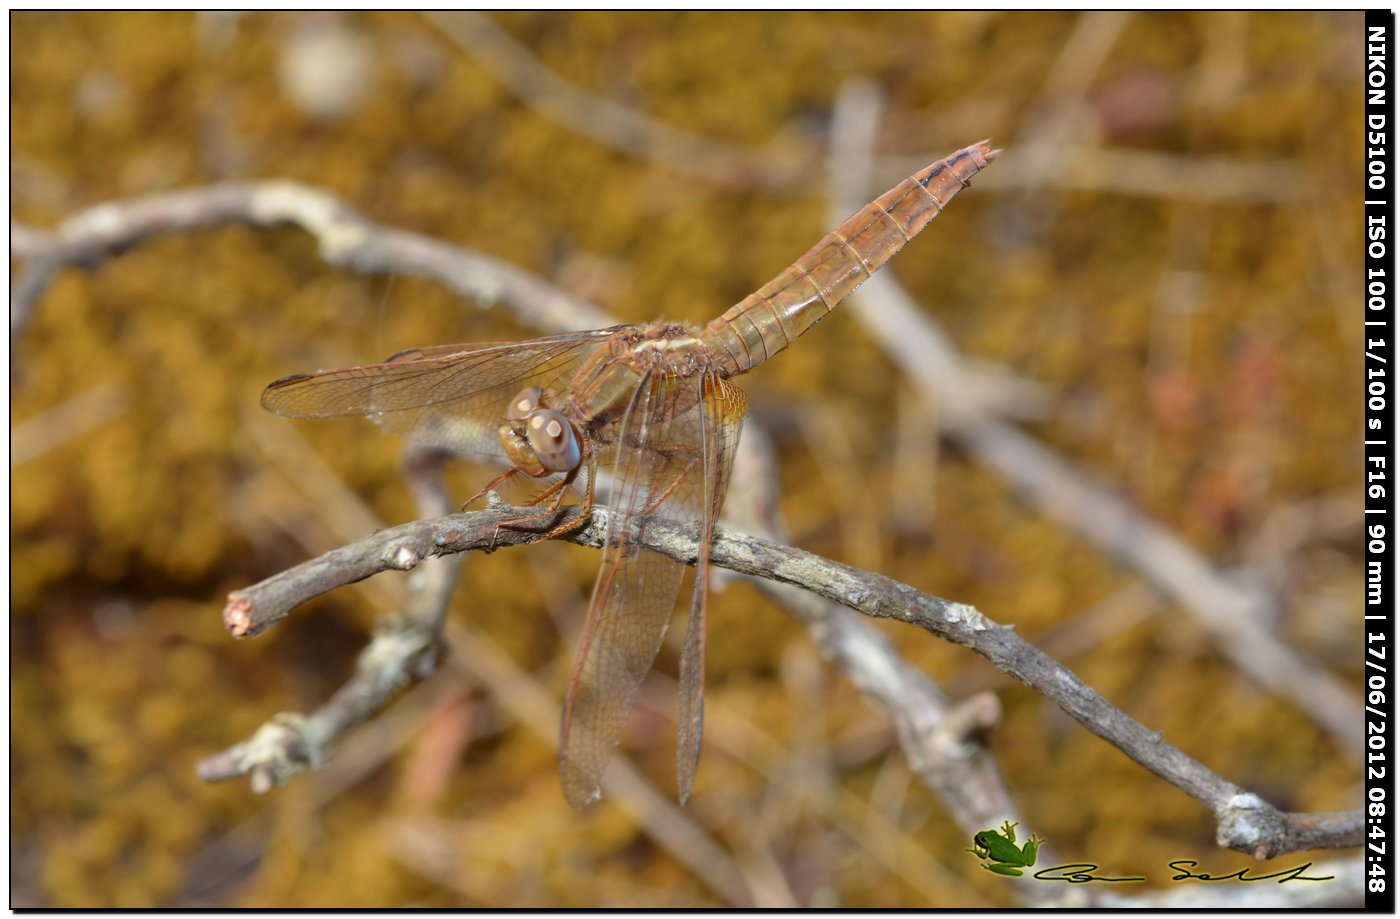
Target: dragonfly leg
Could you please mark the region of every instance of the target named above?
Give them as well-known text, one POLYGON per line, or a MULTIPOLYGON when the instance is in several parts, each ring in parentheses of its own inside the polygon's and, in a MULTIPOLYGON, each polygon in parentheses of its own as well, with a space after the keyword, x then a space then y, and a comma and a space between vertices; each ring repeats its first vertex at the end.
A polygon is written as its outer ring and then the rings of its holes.
POLYGON ((478 492, 463 503, 458 512, 464 512, 471 504, 480 499, 493 490, 499 485, 510 479, 520 472, 519 468, 512 467, 490 481, 478 492))
MULTIPOLYGON (((552 494, 556 495, 549 509, 540 512, 499 522, 496 527, 497 532, 501 528, 520 529, 535 521, 554 518, 559 513, 567 496, 569 487, 576 479, 582 466, 572 470, 562 479, 528 502, 531 505, 536 505, 552 494)), ((569 522, 546 533, 539 535, 535 539, 547 539, 581 525, 581 519, 569 522)), ((591 496, 591 477, 588 491, 591 496)))
POLYGON ((556 511, 561 503, 570 480, 567 476, 554 483, 539 494, 531 498, 525 502, 527 506, 538 505, 551 495, 557 495, 551 512, 556 511))
MULTIPOLYGON (((541 536, 540 539, 548 539, 581 527, 587 522, 594 504, 594 483, 596 479, 596 464, 590 461, 583 499, 580 505, 580 512, 577 517, 558 526, 541 536)), ((560 499, 556 501, 556 506, 551 512, 556 513, 562 500, 562 493, 560 499)))
MULTIPOLYGON (((649 516, 660 506, 695 467, 699 458, 692 457, 678 474, 674 476, 664 490, 643 511, 643 516, 649 516)), ((668 455, 666 464, 656 478, 658 482, 665 476, 665 468, 670 464, 672 456, 668 455)))

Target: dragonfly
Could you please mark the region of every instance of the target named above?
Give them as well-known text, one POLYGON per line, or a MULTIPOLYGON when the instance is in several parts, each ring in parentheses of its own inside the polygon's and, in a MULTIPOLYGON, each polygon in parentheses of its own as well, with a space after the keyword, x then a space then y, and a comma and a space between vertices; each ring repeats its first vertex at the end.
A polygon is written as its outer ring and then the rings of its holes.
POLYGON ((601 559, 564 702, 559 748, 560 775, 566 799, 580 809, 601 797, 602 775, 617 748, 644 679, 654 664, 680 592, 684 564, 645 547, 648 528, 662 520, 698 528, 696 572, 679 668, 677 747, 678 797, 684 804, 692 790, 702 742, 709 551, 747 409, 745 394, 730 380, 780 353, 892 258, 1000 153, 983 140, 919 170, 851 216, 778 276, 705 326, 663 321, 567 333, 518 342, 447 345, 403 350, 381 363, 292 375, 271 383, 262 395, 262 405, 276 414, 299 418, 364 416, 422 446, 506 459, 508 467, 475 497, 517 476, 550 483, 527 502, 537 511, 501 525, 543 528, 576 493, 583 513, 541 535, 544 539, 581 525, 598 500, 608 508, 601 559), (606 498, 599 499, 599 470, 611 476, 606 498))

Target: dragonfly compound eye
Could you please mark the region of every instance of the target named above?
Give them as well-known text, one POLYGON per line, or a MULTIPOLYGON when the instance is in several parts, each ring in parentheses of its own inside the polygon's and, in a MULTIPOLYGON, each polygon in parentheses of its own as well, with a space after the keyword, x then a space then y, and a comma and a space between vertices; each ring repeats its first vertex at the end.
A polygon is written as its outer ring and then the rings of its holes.
POLYGON ((537 409, 525 419, 526 437, 530 446, 543 466, 551 472, 567 472, 577 467, 581 458, 579 443, 571 426, 562 414, 552 409, 537 409))
POLYGON ((511 402, 508 408, 507 416, 510 421, 523 421, 533 412, 540 408, 540 403, 542 396, 542 390, 538 387, 528 387, 520 392, 511 402))

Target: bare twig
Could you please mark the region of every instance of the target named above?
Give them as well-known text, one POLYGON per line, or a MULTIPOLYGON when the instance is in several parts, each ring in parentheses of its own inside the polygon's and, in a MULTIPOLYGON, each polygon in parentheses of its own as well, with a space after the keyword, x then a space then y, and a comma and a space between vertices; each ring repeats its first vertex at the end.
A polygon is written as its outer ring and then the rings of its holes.
MULTIPOLYGON (((317 811, 373 775, 386 760, 396 755, 420 735, 433 710, 448 694, 461 692, 460 684, 430 680, 401 695, 391 710, 372 720, 335 749, 335 754, 298 804, 317 811)), ((224 895, 246 877, 267 847, 266 836, 273 828, 262 812, 224 830, 187 858, 183 892, 171 902, 184 908, 199 908, 225 902, 224 895)))
POLYGON ((424 15, 541 115, 577 134, 627 154, 653 160, 678 173, 715 184, 744 187, 783 187, 812 170, 813 164, 796 153, 761 155, 721 143, 665 124, 618 103, 582 91, 545 66, 523 45, 485 13, 460 11, 424 15))
POLYGON ((217 781, 251 774, 254 792, 263 793, 324 762, 332 742, 351 728, 366 721, 403 687, 432 673, 439 650, 436 634, 408 616, 383 618, 377 627, 373 641, 360 655, 354 676, 324 705, 310 716, 287 712, 274 717, 245 742, 202 760, 197 766, 198 775, 206 781, 217 781))
MULTIPOLYGON (((1304 848, 1355 846, 1361 844, 1363 820, 1360 811, 1323 815, 1285 814, 1228 782, 1107 702, 1066 668, 970 606, 924 594, 899 582, 751 536, 717 531, 711 559, 717 565, 748 575, 797 586, 869 616, 908 622, 972 650, 1053 701, 1066 712, 1148 769, 1206 805, 1218 820, 1218 843, 1265 858, 1304 848)), ((256 635, 287 615, 294 606, 329 590, 417 560, 453 553, 528 544, 535 535, 502 524, 532 512, 498 503, 488 510, 413 522, 373 534, 231 595, 224 620, 235 636, 256 635)), ((693 565, 696 558, 695 539, 684 526, 652 521, 642 543, 646 548, 693 565)), ((563 539, 582 545, 601 547, 609 512, 598 508, 563 539)), ((555 525, 577 519, 578 507, 563 509, 555 525)))
POLYGON ((1074 27, 1042 82, 1039 97, 1027 107, 1015 138, 1025 148, 1020 150, 1028 180, 1017 211, 1022 223, 1038 235, 1050 227, 1060 206, 1059 199, 1039 193, 1045 178, 1061 172, 1070 138, 1082 134, 1092 116, 1084 102, 1092 81, 1127 24, 1132 14, 1124 11, 1086 11, 1079 14, 1074 27))
MULTIPOLYGON (((1066 146, 1057 152, 1058 168, 1047 175, 1029 171, 1004 158, 996 171, 988 171, 985 178, 979 178, 979 188, 1005 191, 1057 189, 1170 200, 1196 204, 1212 202, 1241 202, 1265 205, 1293 202, 1315 195, 1315 183, 1295 161, 1280 159, 1247 159, 1226 155, 1184 155, 1158 151, 1092 147, 1083 144, 1066 146)), ((878 175, 894 175, 917 161, 919 157, 879 158, 878 175)), ((1031 145, 1007 144, 1007 149, 1018 155, 1031 145)))
POLYGON ((131 391, 122 381, 109 380, 37 415, 12 426, 10 463, 13 467, 37 458, 58 446, 110 421, 124 413, 131 404, 131 391))
POLYGON ((1023 433, 996 422, 982 422, 950 433, 1018 486, 1018 493, 1047 515, 1119 561, 1141 572, 1156 588, 1183 606, 1239 669, 1274 692, 1289 699, 1330 733, 1339 750, 1357 761, 1362 755, 1362 736, 1354 718, 1360 703, 1337 679, 1280 640, 1264 625, 1275 617, 1276 600, 1255 585, 1218 570, 1181 538, 1139 512, 1093 480, 1088 474, 1023 433))
MULTIPOLYGON (((62 267, 62 261, 54 251, 41 249, 29 258, 13 282, 11 294, 11 346, 12 350, 27 326, 38 300, 56 272, 62 267)), ((25 234, 21 231, 21 248, 32 248, 35 241, 41 238, 38 234, 25 234)), ((12 223, 12 237, 17 226, 12 223)))
MULTIPOLYGON (((354 676, 310 717, 285 712, 266 723, 250 740, 200 761, 196 770, 208 782, 250 774, 254 791, 262 793, 325 761, 330 745, 347 732, 373 717, 409 683, 428 678, 435 669, 442 650, 442 628, 463 559, 449 556, 424 565, 410 586, 410 601, 402 614, 383 617, 377 624, 374 639, 360 655, 354 676)), ((442 514, 451 508, 440 489, 441 465, 447 457, 436 451, 410 446, 406 451, 402 468, 423 515, 442 514)))
MULTIPOLYGON (((406 617, 431 633, 436 643, 441 641, 442 631, 461 566, 460 557, 437 560, 420 568, 411 584, 413 599, 406 612, 406 617)), ((411 444, 406 447, 401 464, 401 471, 413 494, 419 515, 424 517, 445 514, 455 509, 442 484, 443 465, 452 457, 444 452, 411 444)))
POLYGON ((158 236, 238 224, 265 226, 294 223, 317 239, 326 262, 366 273, 401 273, 430 277, 482 305, 501 304, 530 325, 550 332, 611 325, 603 312, 507 263, 415 233, 383 227, 370 222, 333 196, 293 181, 271 180, 259 182, 234 182, 101 204, 73 216, 50 235, 51 244, 35 253, 33 232, 24 237, 32 258, 12 292, 12 340, 54 271, 63 266, 77 265, 92 268, 134 246, 158 236))
POLYGON ((29 259, 37 256, 48 250, 54 244, 52 238, 48 234, 16 222, 12 221, 10 233, 10 249, 12 257, 18 259, 29 259))

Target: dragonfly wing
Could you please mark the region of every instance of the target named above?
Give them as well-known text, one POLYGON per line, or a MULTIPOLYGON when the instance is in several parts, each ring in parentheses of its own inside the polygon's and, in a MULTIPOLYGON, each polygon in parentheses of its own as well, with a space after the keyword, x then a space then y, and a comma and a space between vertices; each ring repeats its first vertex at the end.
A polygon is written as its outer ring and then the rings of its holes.
POLYGON ((465 453, 500 454, 496 433, 509 400, 526 386, 538 386, 554 393, 566 386, 577 363, 616 331, 609 329, 547 337, 524 342, 438 346, 401 352, 381 363, 289 376, 270 384, 263 393, 262 404, 268 410, 288 417, 311 418, 366 415, 384 428, 419 443, 465 453))
POLYGON ((696 422, 699 378, 682 378, 651 371, 641 379, 616 429, 599 451, 614 450, 614 491, 600 572, 594 588, 565 704, 560 747, 560 768, 565 794, 571 804, 580 808, 599 798, 601 777, 620 740, 642 682, 654 662, 675 606, 685 565, 639 545, 653 520, 696 520, 699 496, 702 492, 696 422))
POLYGON ((741 389, 714 373, 704 377, 698 414, 701 450, 699 519, 700 523, 696 568, 691 607, 680 665, 677 741, 677 770, 679 799, 683 805, 691 793, 702 741, 709 556, 714 527, 720 514, 748 401, 741 389))

